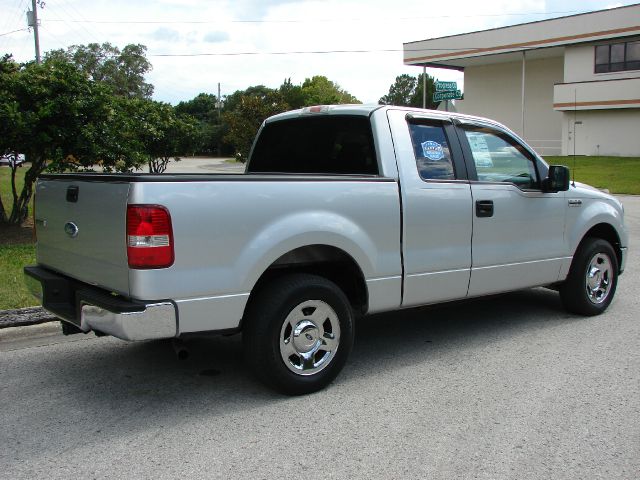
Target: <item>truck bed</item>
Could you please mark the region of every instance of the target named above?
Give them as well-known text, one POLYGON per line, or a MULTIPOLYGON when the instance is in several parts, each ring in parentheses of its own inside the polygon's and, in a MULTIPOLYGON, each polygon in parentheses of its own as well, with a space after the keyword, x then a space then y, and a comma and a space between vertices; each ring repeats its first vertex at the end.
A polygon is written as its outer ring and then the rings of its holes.
POLYGON ((171 300, 176 302, 180 316, 180 332, 237 328, 250 292, 264 271, 282 256, 298 248, 314 244, 327 245, 348 253, 361 267, 363 276, 371 285, 373 309, 389 309, 399 306, 401 283, 399 187, 395 179, 371 175, 196 174, 157 175, 147 174, 89 174, 45 174, 38 180, 36 215, 38 242, 38 265, 71 278, 136 301, 171 300), (127 260, 126 231, 126 208, 131 205, 163 205, 171 214, 176 262, 171 267, 151 270, 129 268, 127 260), (74 238, 64 229, 69 222, 79 229, 74 238), (66 200, 68 193, 76 189, 77 201, 66 200), (385 288, 398 295, 374 295, 385 288))

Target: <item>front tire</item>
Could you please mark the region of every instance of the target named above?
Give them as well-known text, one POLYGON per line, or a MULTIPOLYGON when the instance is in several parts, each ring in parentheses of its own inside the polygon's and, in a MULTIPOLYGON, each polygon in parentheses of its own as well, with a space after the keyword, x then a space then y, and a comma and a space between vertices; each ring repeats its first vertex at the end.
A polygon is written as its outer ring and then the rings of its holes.
POLYGON ((322 277, 305 274, 292 274, 277 279, 263 288, 250 300, 243 328, 243 339, 245 359, 257 376, 266 384, 285 394, 296 395, 311 393, 321 389, 334 380, 345 364, 353 344, 353 313, 350 303, 342 291, 332 282, 322 277))
POLYGON ((614 250, 610 243, 605 240, 597 238, 586 238, 579 247, 574 258, 567 278, 560 288, 560 294, 564 307, 570 312, 588 316, 597 315, 605 311, 613 299, 616 290, 618 277, 618 261, 614 250))

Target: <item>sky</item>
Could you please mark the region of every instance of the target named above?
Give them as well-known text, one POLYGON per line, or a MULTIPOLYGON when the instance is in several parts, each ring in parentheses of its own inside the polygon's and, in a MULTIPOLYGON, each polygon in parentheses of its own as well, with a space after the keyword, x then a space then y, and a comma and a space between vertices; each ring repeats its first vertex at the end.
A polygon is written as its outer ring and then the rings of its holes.
MULTIPOLYGON (((157 0, 151 1, 129 0, 46 0, 44 8, 38 8, 41 52, 81 44, 109 42, 121 48, 130 43, 146 45, 148 58, 154 66, 146 79, 156 87, 152 98, 174 104, 194 97, 201 92, 216 94, 219 82, 223 96, 254 85, 276 88, 287 78, 297 85, 313 75, 324 75, 364 103, 375 103, 387 92, 395 77, 404 73, 415 75, 421 73, 421 68, 404 66, 402 59, 402 43, 569 15, 636 3, 610 0, 484 0, 450 0, 445 2, 428 0, 232 0, 157 0)), ((33 34, 27 29, 26 12, 31 9, 31 0, 0 0, 0 55, 10 52, 17 61, 29 61, 35 57, 33 34)), ((441 80, 455 80, 463 88, 463 73, 438 69, 428 69, 429 74, 441 80)))

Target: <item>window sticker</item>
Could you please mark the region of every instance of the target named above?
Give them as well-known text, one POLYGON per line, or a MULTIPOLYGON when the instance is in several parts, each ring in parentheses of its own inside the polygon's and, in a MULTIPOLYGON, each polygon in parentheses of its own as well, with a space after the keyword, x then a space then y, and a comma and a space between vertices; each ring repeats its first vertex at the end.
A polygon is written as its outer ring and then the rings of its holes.
POLYGON ((421 144, 422 148, 424 157, 432 161, 438 161, 443 159, 445 155, 442 145, 434 141, 426 141, 421 144))
POLYGON ((470 146, 476 167, 483 168, 490 168, 494 166, 489 148, 485 137, 483 133, 479 133, 468 131, 466 133, 470 146))

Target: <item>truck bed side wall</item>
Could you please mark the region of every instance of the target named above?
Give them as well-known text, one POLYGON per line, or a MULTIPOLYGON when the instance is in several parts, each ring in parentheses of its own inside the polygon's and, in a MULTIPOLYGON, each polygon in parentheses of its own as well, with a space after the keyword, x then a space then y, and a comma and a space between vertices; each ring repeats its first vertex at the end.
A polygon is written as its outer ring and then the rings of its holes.
POLYGON ((309 245, 326 245, 338 248, 352 257, 360 267, 368 286, 370 313, 399 307, 401 294, 400 217, 398 185, 394 180, 373 178, 325 180, 290 180, 265 176, 249 177, 243 181, 229 181, 156 183, 134 182, 128 202, 134 204, 161 204, 169 209, 173 223, 176 262, 171 268, 159 270, 130 270, 131 296, 138 299, 174 298, 179 308, 179 333, 234 328, 238 326, 251 290, 265 270, 281 256, 297 248, 309 245))

